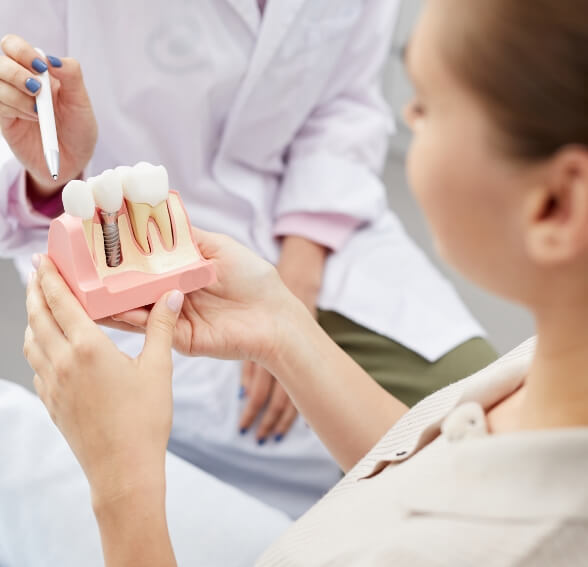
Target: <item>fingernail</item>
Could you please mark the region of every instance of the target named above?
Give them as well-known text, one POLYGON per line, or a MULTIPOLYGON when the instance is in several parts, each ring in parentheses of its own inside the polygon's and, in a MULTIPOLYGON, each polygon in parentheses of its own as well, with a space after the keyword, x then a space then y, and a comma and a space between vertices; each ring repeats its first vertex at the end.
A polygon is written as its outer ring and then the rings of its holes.
POLYGON ((265 444, 266 442, 266 438, 262 438, 257 441, 258 445, 261 446, 265 444))
POLYGON ((54 67, 62 67, 62 61, 57 57, 49 55, 46 55, 47 59, 53 68, 54 67))
POLYGON ((37 113, 38 113, 37 105, 35 101, 34 108, 34 112, 37 113))
POLYGON ((39 73, 43 73, 43 72, 47 71, 48 68, 46 63, 40 59, 39 58, 35 58, 32 63, 32 68, 39 73))
POLYGON ((41 87, 41 83, 37 80, 33 78, 28 78, 25 83, 26 88, 32 93, 36 93, 40 88, 41 87))
POLYGON ((239 391, 239 399, 243 400, 246 396, 246 390, 244 386, 241 386, 240 390, 239 391))
POLYGON ((173 290, 169 295, 167 299, 167 305, 170 310, 175 313, 179 313, 181 309, 183 303, 184 297, 183 293, 178 290, 173 290))
POLYGON ((275 437, 275 441, 279 443, 280 442, 283 440, 284 436, 283 434, 277 434, 275 437))
POLYGON ((28 284, 30 287, 30 285, 33 281, 35 277, 36 272, 35 271, 31 271, 28 276, 28 284))
POLYGON ((245 435, 247 432, 248 430, 249 429, 244 427, 240 429, 240 433, 241 435, 245 435))
POLYGON ((36 271, 40 266, 41 262, 41 255, 39 254, 34 254, 32 257, 32 264, 36 271))

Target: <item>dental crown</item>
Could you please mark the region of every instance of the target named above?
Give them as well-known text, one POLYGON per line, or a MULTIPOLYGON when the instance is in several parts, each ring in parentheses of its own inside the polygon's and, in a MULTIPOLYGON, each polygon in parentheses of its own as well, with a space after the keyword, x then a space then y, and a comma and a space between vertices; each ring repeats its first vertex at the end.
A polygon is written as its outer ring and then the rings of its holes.
POLYGON ((72 180, 64 188, 62 194, 62 200, 65 212, 73 216, 78 217, 84 220, 88 220, 93 218, 95 214, 96 204, 91 186, 86 182, 79 180, 72 180))
POLYGON ((102 210, 109 213, 115 213, 119 211, 122 206, 123 195, 122 184, 119 176, 113 169, 107 169, 100 175, 89 179, 88 182, 92 188, 96 205, 102 210))
POLYGON ((133 167, 127 169, 124 165, 120 168, 123 181, 124 196, 129 201, 136 203, 143 203, 148 204, 154 207, 167 199, 169 194, 169 181, 167 171, 164 166, 155 166, 146 162, 139 162, 133 167))

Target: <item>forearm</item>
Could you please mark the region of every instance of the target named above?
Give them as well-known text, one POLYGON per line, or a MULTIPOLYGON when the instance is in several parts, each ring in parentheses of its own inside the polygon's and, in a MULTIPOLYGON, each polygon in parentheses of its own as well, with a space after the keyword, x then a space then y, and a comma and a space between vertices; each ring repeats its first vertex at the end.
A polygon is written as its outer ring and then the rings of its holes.
POLYGON ((404 404, 387 393, 358 365, 337 346, 313 319, 301 303, 291 299, 281 317, 281 330, 275 350, 266 366, 282 384, 306 420, 317 433, 345 472, 355 465, 408 409, 404 404))
POLYGON ((56 181, 54 181, 49 177, 43 181, 35 179, 28 171, 26 174, 26 192, 29 199, 33 202, 41 199, 45 199, 54 195, 61 191, 66 184, 73 179, 80 179, 83 177, 81 171, 78 175, 70 176, 66 178, 62 177, 56 181))
POLYGON ((106 567, 133 567, 137 565, 144 567, 177 567, 168 531, 165 508, 165 480, 160 483, 125 492, 115 499, 110 498, 106 499, 94 498, 94 509, 100 531, 106 567))
POLYGON ((328 254, 327 248, 304 237, 290 235, 283 238, 280 260, 277 267, 283 281, 294 294, 306 303, 312 303, 314 307, 322 282, 325 264, 328 254))

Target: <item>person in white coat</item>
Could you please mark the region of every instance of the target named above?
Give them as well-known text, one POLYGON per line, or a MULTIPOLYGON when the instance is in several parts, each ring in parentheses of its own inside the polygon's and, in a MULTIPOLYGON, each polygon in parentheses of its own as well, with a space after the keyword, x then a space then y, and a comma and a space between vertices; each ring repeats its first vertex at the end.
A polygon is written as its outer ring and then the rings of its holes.
MULTIPOLYGON (((4 139, 0 151, 0 251, 14 258, 23 275, 28 272, 31 253, 45 250, 48 223, 59 211, 59 191, 69 179, 96 174, 107 168, 144 160, 166 165, 172 186, 180 191, 193 225, 227 233, 276 265, 288 286, 317 315, 322 325, 372 376, 409 405, 434 390, 485 365, 494 356, 479 327, 450 286, 406 235, 400 222, 388 208, 380 176, 392 124, 378 84, 388 54, 399 5, 397 0, 300 0, 259 2, 234 0, 91 2, 35 0, 26 4, 4 3, 0 25, 4 55, 0 62, 0 122, 4 139), (48 68, 52 78, 62 167, 56 183, 48 178, 39 139, 33 100, 39 89, 36 74, 48 68), (38 46, 51 55, 44 60, 31 47, 38 46)), ((187 358, 176 353, 174 385, 175 414, 169 449, 216 477, 294 516, 300 515, 338 479, 339 470, 268 372, 252 364, 187 358)), ((132 356, 140 351, 142 340, 128 333, 110 332, 119 347, 132 356)))

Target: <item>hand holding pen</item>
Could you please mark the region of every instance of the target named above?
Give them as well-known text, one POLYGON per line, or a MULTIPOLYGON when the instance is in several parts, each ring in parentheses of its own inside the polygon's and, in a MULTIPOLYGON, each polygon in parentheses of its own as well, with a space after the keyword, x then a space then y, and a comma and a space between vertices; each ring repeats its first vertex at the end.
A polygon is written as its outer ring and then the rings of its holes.
POLYGON ((41 196, 50 196, 72 179, 79 177, 93 154, 97 136, 97 126, 89 98, 84 83, 79 63, 71 58, 59 58, 49 55, 45 57, 23 39, 14 35, 6 35, 0 42, 3 53, 0 57, 0 127, 4 138, 27 173, 28 191, 41 196), (52 133, 51 119, 54 114, 57 143, 57 149, 52 133), (51 90, 36 104, 41 92, 50 86, 51 90), (54 153, 56 149, 59 151, 59 164, 57 172, 54 153), (42 138, 39 114, 43 118, 44 134, 42 138), (57 179, 52 176, 57 173, 57 179))

